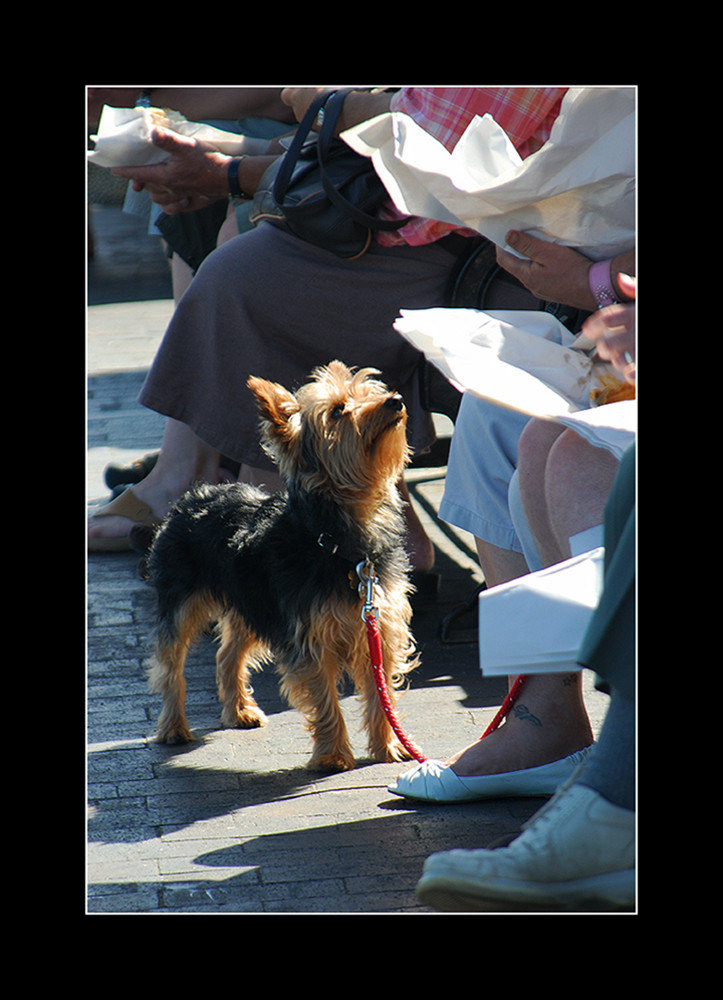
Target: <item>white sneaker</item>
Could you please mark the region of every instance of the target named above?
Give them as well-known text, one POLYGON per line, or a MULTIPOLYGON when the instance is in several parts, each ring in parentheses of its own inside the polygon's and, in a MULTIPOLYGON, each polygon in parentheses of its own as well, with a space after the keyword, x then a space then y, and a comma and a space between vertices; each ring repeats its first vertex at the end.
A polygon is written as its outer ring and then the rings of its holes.
POLYGON ((590 911, 631 910, 635 904, 635 813, 611 804, 591 788, 575 783, 561 788, 551 800, 526 823, 520 836, 508 846, 494 850, 454 850, 431 855, 427 860, 416 891, 421 902, 443 911, 476 911, 499 912, 532 911, 590 911))

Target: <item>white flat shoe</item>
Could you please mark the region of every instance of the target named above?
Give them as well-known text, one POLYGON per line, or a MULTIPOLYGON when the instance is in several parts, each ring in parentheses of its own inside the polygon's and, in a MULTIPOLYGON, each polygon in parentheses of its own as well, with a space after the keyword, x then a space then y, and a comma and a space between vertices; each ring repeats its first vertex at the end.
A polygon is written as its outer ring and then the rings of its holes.
POLYGON ((461 777, 455 774, 451 767, 438 760, 428 760, 416 765, 396 779, 388 788, 391 793, 412 799, 440 803, 450 803, 502 797, 531 797, 552 795, 559 786, 568 779, 579 765, 585 761, 593 747, 587 747, 560 760, 536 767, 492 775, 461 777))

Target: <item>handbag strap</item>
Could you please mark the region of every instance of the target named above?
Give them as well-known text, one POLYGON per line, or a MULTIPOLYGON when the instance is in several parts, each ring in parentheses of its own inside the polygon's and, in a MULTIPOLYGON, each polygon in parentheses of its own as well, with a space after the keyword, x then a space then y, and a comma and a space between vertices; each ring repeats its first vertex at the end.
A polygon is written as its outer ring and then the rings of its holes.
POLYGON ((282 158, 280 166, 274 182, 273 196, 277 204, 282 204, 300 153, 319 111, 335 92, 326 92, 318 95, 309 106, 299 125, 288 149, 282 158))
POLYGON ((343 109, 345 99, 351 89, 344 89, 327 94, 327 101, 322 103, 326 107, 317 145, 317 157, 323 185, 326 193, 332 203, 362 225, 375 230, 393 231, 399 229, 409 221, 409 216, 398 220, 383 220, 364 212, 342 195, 332 183, 326 171, 325 162, 328 157, 336 126, 343 109))
POLYGON ((407 223, 408 218, 384 221, 361 211, 338 192, 328 177, 324 162, 328 157, 329 151, 335 128, 343 108, 344 101, 350 89, 320 93, 310 104, 299 125, 288 149, 282 158, 280 166, 274 182, 273 197, 277 204, 282 204, 300 153, 321 108, 326 108, 323 123, 316 145, 318 162, 325 191, 331 202, 362 225, 377 230, 393 231, 400 228, 407 223))

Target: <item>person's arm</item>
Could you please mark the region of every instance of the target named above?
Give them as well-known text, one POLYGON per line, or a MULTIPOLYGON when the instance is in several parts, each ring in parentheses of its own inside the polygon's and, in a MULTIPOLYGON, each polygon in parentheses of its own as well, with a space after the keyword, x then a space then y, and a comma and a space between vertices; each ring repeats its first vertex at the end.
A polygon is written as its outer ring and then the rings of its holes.
POLYGON ((192 88, 153 88, 150 97, 152 106, 176 110, 192 121, 204 121, 210 119, 227 119, 232 120, 249 116, 256 117, 265 117, 292 124, 294 119, 285 103, 281 99, 282 88, 254 87, 214 88, 192 88))
MULTIPOLYGON (((209 87, 162 87, 149 89, 151 106, 177 111, 190 121, 206 121, 210 119, 225 119, 234 120, 248 116, 269 118, 290 124, 294 123, 293 113, 281 97, 282 88, 256 87, 209 87)), ((90 128, 96 127, 103 104, 113 107, 134 107, 144 88, 93 88, 88 88, 88 111, 90 128)))
MULTIPOLYGON (((345 98, 344 105, 335 130, 336 135, 355 125, 389 111, 392 94, 384 91, 370 90, 372 91, 352 91, 345 98)), ((301 121, 309 105, 321 91, 330 91, 337 88, 297 88, 289 87, 282 91, 281 98, 292 110, 297 121, 301 121)))

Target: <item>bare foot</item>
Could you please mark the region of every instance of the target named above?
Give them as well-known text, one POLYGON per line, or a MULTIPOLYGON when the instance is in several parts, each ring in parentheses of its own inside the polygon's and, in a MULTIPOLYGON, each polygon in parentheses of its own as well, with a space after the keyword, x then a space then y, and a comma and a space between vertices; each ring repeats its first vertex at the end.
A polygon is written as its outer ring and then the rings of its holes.
POLYGON ((447 762, 458 776, 473 776, 502 773, 539 766, 561 759, 592 744, 594 738, 581 695, 581 675, 577 674, 539 675, 528 679, 502 726, 451 757, 447 762))
MULTIPOLYGON (((102 513, 103 508, 91 515, 88 521, 88 539, 126 539, 135 523, 145 523, 150 519, 162 520, 181 492, 170 493, 166 490, 158 490, 148 478, 132 487, 132 494, 136 501, 139 512, 137 520, 124 516, 102 513)), ((133 501, 128 503, 133 508, 133 501)))

